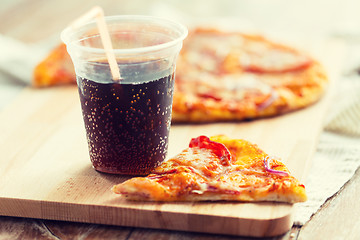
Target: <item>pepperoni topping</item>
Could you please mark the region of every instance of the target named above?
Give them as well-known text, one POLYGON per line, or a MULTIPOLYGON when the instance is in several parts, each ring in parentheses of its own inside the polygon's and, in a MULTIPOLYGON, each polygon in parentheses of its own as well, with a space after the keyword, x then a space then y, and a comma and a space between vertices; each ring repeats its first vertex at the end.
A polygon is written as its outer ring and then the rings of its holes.
POLYGON ((312 63, 311 59, 304 56, 296 56, 295 53, 293 59, 292 63, 289 59, 286 63, 286 60, 282 60, 279 56, 277 61, 270 62, 264 55, 263 59, 259 60, 254 59, 252 63, 246 64, 242 64, 244 71, 256 73, 283 73, 301 70, 306 68, 310 66, 312 63))
POLYGON ((196 138, 192 138, 189 144, 190 149, 191 148, 197 147, 199 148, 203 148, 211 150, 214 154, 220 158, 221 162, 222 165, 226 166, 230 165, 231 159, 232 157, 230 152, 224 144, 210 140, 208 137, 202 135, 196 138))
POLYGON ((311 58, 307 55, 297 50, 283 45, 277 44, 268 40, 264 39, 254 40, 246 41, 246 45, 243 46, 243 50, 239 56, 239 62, 243 69, 248 72, 261 73, 282 73, 304 69, 310 66, 313 62, 311 58))
POLYGON ((212 99, 216 101, 220 101, 223 100, 219 97, 215 96, 215 94, 209 93, 201 93, 197 95, 202 98, 208 98, 212 99))

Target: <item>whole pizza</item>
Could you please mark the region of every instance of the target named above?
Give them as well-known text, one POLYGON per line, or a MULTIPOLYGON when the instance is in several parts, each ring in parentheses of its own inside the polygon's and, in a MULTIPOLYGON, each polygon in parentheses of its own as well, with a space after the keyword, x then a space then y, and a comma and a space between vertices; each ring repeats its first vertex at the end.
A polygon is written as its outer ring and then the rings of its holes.
POLYGON ((199 122, 243 120, 278 115, 305 107, 315 102, 322 96, 328 81, 323 67, 316 61, 309 56, 293 48, 268 40, 262 36, 248 35, 237 32, 225 32, 215 29, 203 29, 199 28, 190 33, 183 46, 177 65, 175 92, 173 104, 173 114, 172 118, 174 122, 199 122))
MULTIPOLYGON (((262 36, 256 35, 249 35, 239 32, 222 31, 218 29, 198 28, 191 31, 184 44, 177 61, 172 113, 172 122, 199 122, 238 121, 279 115, 308 106, 317 101, 323 94, 328 82, 324 69, 320 63, 303 52, 288 46, 269 40, 262 36)), ((33 86, 43 87, 76 82, 75 72, 70 58, 66 50, 65 45, 61 44, 50 53, 48 57, 35 68, 34 73, 33 86)))

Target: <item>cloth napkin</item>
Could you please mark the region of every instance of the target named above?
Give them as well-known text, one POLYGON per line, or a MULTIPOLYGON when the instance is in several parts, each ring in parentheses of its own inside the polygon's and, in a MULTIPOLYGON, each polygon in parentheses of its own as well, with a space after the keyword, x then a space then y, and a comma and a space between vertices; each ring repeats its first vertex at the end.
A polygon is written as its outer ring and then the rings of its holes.
POLYGON ((354 174, 360 165, 360 77, 359 73, 360 59, 360 45, 348 46, 348 51, 345 58, 347 60, 343 68, 343 73, 338 81, 337 90, 325 121, 324 130, 320 137, 319 143, 316 151, 313 157, 312 166, 305 184, 308 197, 308 202, 295 204, 294 224, 300 226, 306 223, 321 207, 327 200, 337 193, 354 174))
POLYGON ((0 34, 0 71, 7 74, 12 76, 15 80, 19 80, 27 84, 31 82, 33 70, 38 63, 49 53, 50 48, 55 45, 50 43, 51 41, 46 41, 34 44, 26 44, 18 40, 0 34))
MULTIPOLYGON (((313 157, 312 166, 305 184, 308 196, 308 201, 304 203, 295 204, 294 223, 300 226, 306 223, 316 211, 320 209, 322 204, 329 198, 338 192, 341 188, 353 175, 360 164, 360 79, 357 71, 345 70, 348 71, 341 78, 338 85, 339 90, 329 112, 316 152, 313 157)), ((16 80, 24 83, 23 87, 31 82, 33 69, 36 65, 49 51, 59 41, 49 41, 33 45, 28 45, 16 40, 0 35, 0 73, 10 75, 16 80)), ((356 64, 360 65, 360 46, 358 50, 350 49, 347 59, 352 59, 352 63, 348 62, 346 66, 351 66, 356 70, 356 64), (357 52, 359 56, 355 54, 357 52)), ((1 93, 9 93, 10 88, 8 85, 6 89, 0 87, 1 102, 4 102, 4 96, 9 97, 1 93)), ((14 82, 14 88, 19 87, 14 82)), ((14 95, 18 92, 14 91, 14 95)), ((0 110, 2 106, 0 103, 0 110)))

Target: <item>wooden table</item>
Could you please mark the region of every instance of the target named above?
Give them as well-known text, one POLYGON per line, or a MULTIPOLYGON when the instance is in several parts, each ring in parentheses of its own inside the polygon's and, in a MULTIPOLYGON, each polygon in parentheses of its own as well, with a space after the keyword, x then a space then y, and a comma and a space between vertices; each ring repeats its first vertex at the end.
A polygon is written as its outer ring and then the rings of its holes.
MULTIPOLYGON (((148 229, 68 222, 0 216, 0 239, 74 239, 78 238, 95 239, 182 239, 248 239, 239 237, 183 232, 148 229)), ((88 10, 98 2, 90 0, 73 1, 67 0, 46 1, 36 0, 17 0, 15 1, 5 1, 0 4, 0 32, 9 36, 14 37, 26 42, 36 42, 58 34, 66 24, 88 10)), ((313 216, 311 220, 302 227, 293 227, 287 234, 270 239, 360 239, 360 219, 357 215, 360 211, 360 171, 357 171, 353 178, 342 188, 340 192, 326 202, 318 212, 313 216)), ((107 15, 120 14, 143 14, 156 0, 142 1, 140 5, 138 1, 131 1, 121 0, 113 1, 108 0, 100 2, 107 15)), ((0 82, 10 82, 4 75, 0 82)))

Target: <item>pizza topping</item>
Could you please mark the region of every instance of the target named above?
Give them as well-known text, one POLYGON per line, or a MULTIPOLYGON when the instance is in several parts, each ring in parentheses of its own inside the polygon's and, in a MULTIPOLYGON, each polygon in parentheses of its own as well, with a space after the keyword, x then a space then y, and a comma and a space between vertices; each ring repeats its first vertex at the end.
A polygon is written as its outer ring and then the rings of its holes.
MULTIPOLYGON (((254 101, 258 108, 260 110, 264 109, 273 103, 278 97, 274 88, 269 84, 260 80, 255 74, 248 74, 224 75, 218 78, 217 79, 205 74, 202 76, 191 80, 193 81, 186 81, 187 87, 180 90, 185 91, 190 96, 191 93, 198 98, 209 100, 216 102, 225 102, 229 103, 235 101, 239 102, 242 101, 247 101, 251 98, 257 98, 254 101)), ((189 102, 189 96, 186 101, 189 102)))
POLYGON ((251 95, 255 97, 255 96, 267 99, 271 102, 277 98, 274 88, 270 85, 258 79, 258 77, 252 74, 243 74, 242 76, 232 77, 224 77, 224 86, 234 95, 226 94, 231 96, 235 99, 243 99, 251 95))
POLYGON ((275 100, 279 98, 279 96, 277 92, 273 90, 271 91, 271 95, 264 101, 257 105, 258 109, 258 110, 262 110, 270 106, 275 100))
POLYGON ((215 101, 220 101, 223 99, 220 97, 215 95, 217 94, 208 92, 206 93, 201 93, 197 94, 197 96, 202 98, 209 99, 213 99, 215 101))
POLYGON ((195 189, 191 191, 192 193, 199 194, 199 195, 202 194, 207 191, 209 186, 208 185, 207 183, 200 183, 202 182, 198 183, 197 185, 199 189, 195 189))
POLYGON ((270 161, 272 158, 268 156, 267 155, 264 159, 264 165, 266 170, 271 173, 276 174, 280 176, 289 176, 289 174, 287 172, 283 171, 275 170, 270 167, 270 161))
MULTIPOLYGON (((221 79, 223 84, 220 86, 228 90, 233 91, 243 91, 250 90, 254 89, 264 93, 265 94, 269 93, 272 89, 272 88, 269 84, 265 83, 259 79, 256 75, 252 74, 239 74, 235 75, 223 75, 221 79)), ((213 82, 211 86, 215 87, 216 82, 213 82)), ((217 88, 219 88, 219 87, 218 85, 217 88)))
POLYGON ((220 158, 221 162, 222 165, 226 166, 230 165, 231 159, 231 154, 230 152, 224 144, 213 141, 212 141, 207 137, 202 135, 196 138, 192 138, 189 144, 190 149, 191 148, 197 147, 199 148, 203 148, 211 150, 214 154, 220 158))
POLYGON ((247 35, 235 32, 224 32, 212 29, 203 29, 191 35, 188 41, 184 41, 183 56, 186 52, 185 58, 188 64, 200 70, 223 74, 230 73, 241 73, 245 72, 260 73, 282 73, 300 70, 306 68, 311 65, 312 59, 307 55, 295 49, 272 41, 256 35, 247 35))
POLYGON ((299 70, 308 67, 311 63, 312 60, 304 54, 302 54, 295 50, 284 46, 273 44, 269 42, 264 42, 263 45, 260 44, 252 49, 247 46, 244 51, 239 58, 239 63, 245 71, 251 72, 264 73, 280 73, 299 70))

